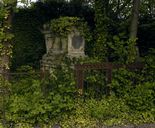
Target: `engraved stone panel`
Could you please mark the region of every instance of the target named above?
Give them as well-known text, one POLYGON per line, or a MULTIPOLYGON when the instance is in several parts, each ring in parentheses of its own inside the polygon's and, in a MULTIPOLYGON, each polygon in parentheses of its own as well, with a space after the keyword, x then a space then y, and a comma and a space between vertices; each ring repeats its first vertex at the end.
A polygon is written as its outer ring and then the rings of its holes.
MULTIPOLYGON (((43 32, 45 36, 46 49, 46 53, 42 58, 42 66, 51 65, 53 65, 60 64, 64 57, 68 57, 70 58, 77 57, 75 58, 81 57, 85 57, 84 49, 85 45, 85 41, 84 37, 80 34, 80 30, 79 32, 75 27, 73 27, 71 32, 66 36, 68 37, 64 37, 53 35, 51 31, 49 29, 48 31, 48 26, 43 27, 45 28, 43 32)), ((49 69, 48 67, 47 69, 49 69)))
POLYGON ((74 27, 72 31, 68 36, 68 56, 73 57, 84 57, 85 55, 84 51, 85 41, 83 37, 81 36, 79 31, 75 28, 74 27))
POLYGON ((78 35, 74 35, 72 38, 72 45, 74 49, 78 49, 82 46, 83 40, 83 38, 82 37, 78 35))

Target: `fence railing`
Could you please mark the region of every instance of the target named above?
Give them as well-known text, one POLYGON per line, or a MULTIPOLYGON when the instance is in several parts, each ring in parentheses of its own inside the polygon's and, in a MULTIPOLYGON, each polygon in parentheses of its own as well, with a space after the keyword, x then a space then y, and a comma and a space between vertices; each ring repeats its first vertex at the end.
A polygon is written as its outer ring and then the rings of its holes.
POLYGON ((41 79, 45 77, 44 74, 45 76, 45 71, 44 73, 41 69, 40 71, 34 72, 0 72, 0 75, 4 77, 5 79, 9 81, 13 79, 15 77, 28 76, 32 75, 35 76, 39 76, 37 77, 41 79))
MULTIPOLYGON (((75 78, 77 86, 80 91, 81 94, 83 94, 84 84, 84 78, 86 74, 85 70, 101 70, 101 72, 98 73, 101 74, 105 74, 106 80, 105 78, 106 82, 107 85, 111 83, 112 81, 112 73, 113 69, 117 69, 123 67, 132 70, 139 69, 143 69, 144 65, 145 64, 140 63, 136 63, 127 65, 118 64, 108 63, 98 63, 94 64, 78 64, 74 65, 75 74, 75 78), (102 72, 103 69, 104 72, 102 72)), ((37 75, 38 77, 38 78, 42 79, 47 76, 48 77, 46 74, 46 70, 42 70, 38 72, 31 72, 33 73, 27 72, 23 72, 5 73, 6 72, 0 73, 0 75, 8 75, 11 80, 15 78, 15 80, 22 77, 26 77, 30 75, 31 76, 37 75)), ((5 100, 3 100, 9 93, 9 92, 8 88, 2 86, 1 88, 0 86, 0 96, 2 100, 1 105, 2 103, 2 108, 0 108, 0 115, 2 115, 2 117, 0 119, 4 125, 6 124, 5 115, 5 100)), ((106 93, 109 94, 110 90, 108 86, 106 89, 106 93)), ((89 73, 88 71, 88 73, 87 76, 89 73)), ((52 68, 54 68, 53 66, 52 68)), ((102 75, 101 76, 102 78, 102 75)))
MULTIPOLYGON (((112 82, 112 73, 113 69, 118 69, 123 67, 130 70, 141 69, 144 67, 144 64, 140 63, 135 63, 126 65, 120 64, 115 64, 108 62, 104 62, 106 63, 96 63, 92 64, 88 63, 84 64, 76 64, 74 65, 75 75, 76 84, 78 89, 82 91, 80 92, 83 93, 84 83, 85 71, 88 70, 101 70, 105 71, 106 83, 108 85, 112 82)), ((45 67, 43 68, 38 72, 31 72, 33 73, 25 72, 12 72, 10 73, 6 72, 8 73, 3 72, 1 73, 0 71, 0 75, 6 76, 6 74, 9 79, 12 79, 12 76, 15 77, 30 75, 38 75, 40 79, 42 79, 46 77, 47 75, 46 76, 47 71, 44 69, 46 69, 45 67)), ((106 91, 108 93, 109 91, 108 86, 106 91)), ((51 67, 49 64, 50 68, 54 68, 56 67, 51 67)), ((49 70, 49 67, 48 68, 49 70)))
MULTIPOLYGON (((120 64, 115 64, 107 62, 108 63, 104 63, 88 64, 77 64, 73 67, 75 68, 75 73, 76 83, 80 93, 82 94, 83 92, 84 85, 84 81, 85 71, 88 70, 105 70, 106 74, 106 84, 109 85, 112 81, 112 70, 115 69, 123 68, 123 67, 130 70, 141 69, 144 67, 144 64, 140 63, 135 63, 126 65, 120 64)), ((107 85, 106 92, 108 96, 110 91, 108 86, 107 85)))

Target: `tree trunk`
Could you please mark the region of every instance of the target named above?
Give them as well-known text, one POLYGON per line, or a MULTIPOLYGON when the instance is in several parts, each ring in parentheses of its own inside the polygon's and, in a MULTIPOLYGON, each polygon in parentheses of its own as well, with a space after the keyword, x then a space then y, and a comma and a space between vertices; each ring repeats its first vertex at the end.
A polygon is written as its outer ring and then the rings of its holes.
POLYGON ((131 20, 130 33, 130 38, 131 38, 135 39, 137 36, 138 25, 139 13, 140 0, 133 0, 133 5, 132 16, 131 20))
MULTIPOLYGON (((10 69, 9 71, 10 61, 10 53, 11 51, 9 50, 13 50, 11 48, 12 43, 12 39, 5 39, 7 40, 3 40, 2 45, 3 43, 3 49, 2 54, 0 59, 1 61, 0 72, 1 72, 3 77, 7 80, 9 80, 9 75, 10 69)), ((13 7, 11 6, 9 7, 5 7, 8 8, 9 13, 7 17, 4 19, 3 24, 7 26, 7 28, 4 27, 6 26, 2 26, 6 29, 4 31, 6 35, 11 33, 11 29, 10 27, 12 23, 13 13, 13 7)))
MULTIPOLYGON (((133 0, 133 5, 132 14, 130 28, 130 39, 134 39, 133 40, 137 38, 138 25, 139 15, 140 0, 133 0)), ((139 57, 139 50, 137 46, 136 47, 137 57, 139 57)))

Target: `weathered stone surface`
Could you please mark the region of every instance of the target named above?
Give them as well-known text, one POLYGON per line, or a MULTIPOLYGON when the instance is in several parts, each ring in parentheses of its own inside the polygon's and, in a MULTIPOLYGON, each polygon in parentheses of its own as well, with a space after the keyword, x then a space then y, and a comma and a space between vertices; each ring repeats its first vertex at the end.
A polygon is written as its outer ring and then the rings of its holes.
POLYGON ((143 124, 145 125, 141 125, 134 127, 137 128, 155 128, 155 124, 143 124))
POLYGON ((84 38, 80 35, 80 33, 77 29, 73 28, 73 30, 68 36, 68 56, 71 57, 84 57, 85 55, 84 51, 85 47, 85 42, 84 38))
POLYGON ((59 124, 56 124, 52 127, 55 128, 61 128, 59 124))
POLYGON ((72 38, 72 45, 74 49, 79 49, 81 46, 83 42, 83 40, 82 36, 76 35, 78 36, 74 35, 72 38))
POLYGON ((48 26, 44 26, 45 30, 43 32, 45 36, 46 52, 45 56, 44 54, 41 61, 41 68, 45 68, 46 66, 46 70, 49 70, 49 67, 55 65, 60 64, 64 57, 74 58, 73 57, 79 58, 77 57, 85 57, 84 49, 85 45, 85 41, 83 37, 81 36, 79 31, 74 27, 70 34, 65 38, 64 37, 60 37, 52 35, 50 31, 48 30, 48 26))

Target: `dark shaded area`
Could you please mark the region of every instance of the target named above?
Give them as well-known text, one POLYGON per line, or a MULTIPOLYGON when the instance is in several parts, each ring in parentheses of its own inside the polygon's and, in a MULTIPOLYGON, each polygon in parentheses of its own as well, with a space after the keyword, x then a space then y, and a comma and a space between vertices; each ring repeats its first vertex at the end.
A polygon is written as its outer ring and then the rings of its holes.
POLYGON ((84 39, 80 36, 73 36, 72 40, 72 44, 75 49, 79 49, 81 47, 83 40, 84 39))
POLYGON ((32 10, 28 10, 22 9, 24 10, 19 10, 19 12, 15 14, 13 22, 13 31, 15 36, 14 41, 13 55, 12 64, 12 69, 16 69, 18 67, 22 65, 28 65, 32 66, 36 68, 39 68, 39 61, 44 53, 45 51, 44 37, 40 31, 40 28, 41 24, 39 19, 32 10))
POLYGON ((15 36, 14 41, 14 43, 13 56, 11 69, 14 70, 18 67, 22 65, 29 65, 34 67, 35 68, 39 68, 39 62, 42 56, 45 52, 45 45, 44 36, 41 32, 44 23, 45 23, 53 19, 57 18, 61 16, 74 16, 82 18, 86 20, 91 28, 93 29, 94 25, 94 13, 92 9, 86 5, 78 4, 75 2, 67 3, 69 2, 59 1, 54 1, 56 0, 44 3, 38 2, 34 4, 31 8, 19 9, 19 11, 15 13, 13 23, 13 31, 15 36))
POLYGON ((155 31, 155 20, 150 17, 144 17, 144 18, 140 20, 140 23, 138 33, 138 45, 140 50, 140 54, 143 56, 147 54, 150 48, 155 48, 155 35, 154 37, 155 31))
MULTIPOLYGON (((19 11, 15 13, 15 14, 13 22, 13 31, 15 36, 14 41, 13 57, 12 61, 12 65, 11 69, 13 69, 13 70, 22 65, 30 65, 34 67, 35 68, 39 68, 39 62, 42 56, 45 52, 45 45, 44 36, 41 32, 43 24, 48 22, 53 19, 57 18, 61 16, 74 16, 79 17, 83 19, 87 22, 90 29, 93 34, 93 38, 91 42, 87 45, 86 43, 86 54, 91 55, 93 51, 94 43, 96 39, 95 23, 94 21, 95 17, 94 13, 94 9, 87 5, 88 4, 83 4, 82 2, 76 1, 66 2, 62 0, 60 1, 54 0, 43 3, 39 2, 35 3, 31 8, 19 9, 19 11)), ((138 32, 138 45, 140 49, 140 53, 142 57, 143 56, 146 55, 150 47, 151 48, 155 48, 155 42, 154 44, 155 38, 154 34, 155 28, 155 23, 153 19, 153 17, 145 16, 140 17, 140 22, 138 32)), ((116 17, 113 12, 109 12, 109 18, 107 21, 107 30, 109 34, 108 36, 108 40, 106 41, 112 41, 113 35, 117 35, 122 32, 125 33, 124 38, 125 41, 128 37, 128 26, 127 22, 124 22, 124 20, 116 17)))

